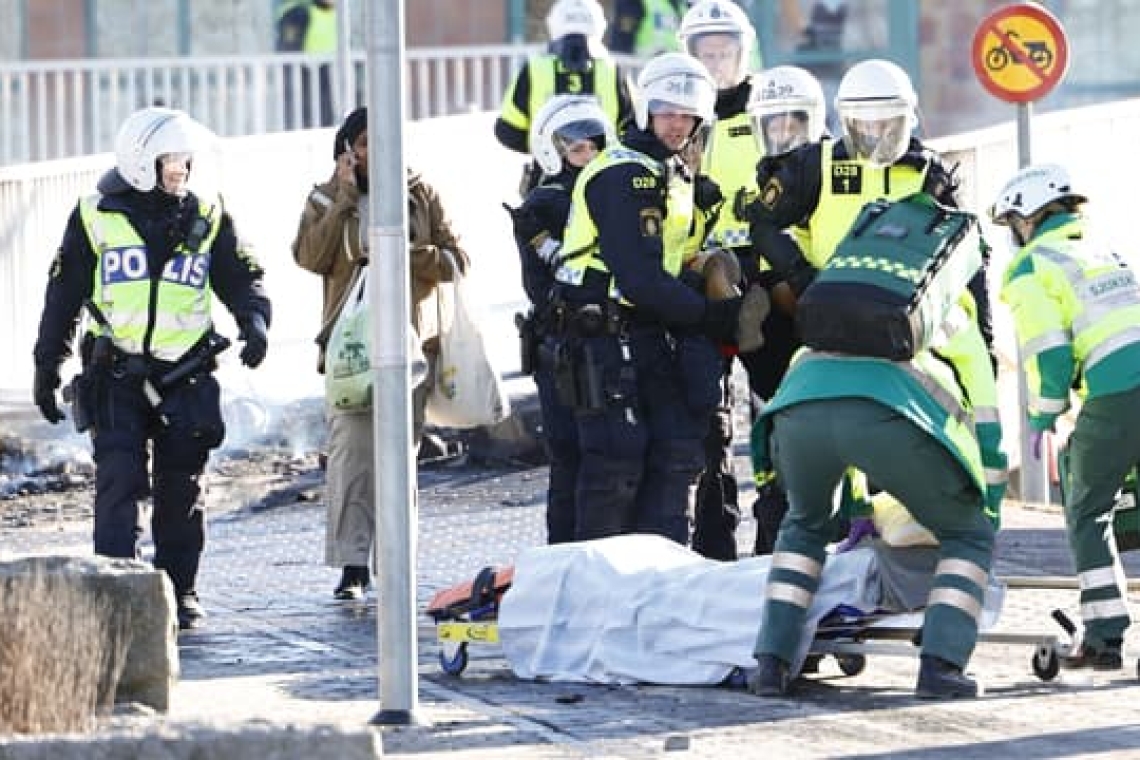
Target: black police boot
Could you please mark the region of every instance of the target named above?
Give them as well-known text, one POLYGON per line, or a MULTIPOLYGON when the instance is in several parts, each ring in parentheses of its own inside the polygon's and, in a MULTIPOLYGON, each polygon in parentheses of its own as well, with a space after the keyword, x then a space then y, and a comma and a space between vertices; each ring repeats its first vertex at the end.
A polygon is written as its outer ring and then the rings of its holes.
POLYGON ((774 655, 764 654, 757 656, 758 666, 748 680, 748 691, 756 696, 769 697, 785 696, 790 692, 792 680, 788 663, 774 655))
POLYGON ((916 689, 916 697, 924 699, 972 698, 978 696, 978 683, 964 674, 962 668, 936 656, 924 654, 920 658, 920 667, 916 689))
POLYGON ((176 598, 176 611, 179 630, 191 630, 201 628, 204 620, 207 615, 198 598, 195 591, 177 593, 176 598))
POLYGON ((343 568, 341 579, 334 590, 334 597, 339 600, 359 600, 363 598, 370 584, 369 568, 367 566, 347 565, 343 568))
POLYGON ((1078 650, 1069 655, 1061 657, 1060 663, 1063 668, 1072 670, 1083 669, 1090 669, 1096 671, 1113 671, 1123 669, 1122 646, 1122 640, 1110 640, 1102 647, 1094 647, 1084 643, 1078 650))

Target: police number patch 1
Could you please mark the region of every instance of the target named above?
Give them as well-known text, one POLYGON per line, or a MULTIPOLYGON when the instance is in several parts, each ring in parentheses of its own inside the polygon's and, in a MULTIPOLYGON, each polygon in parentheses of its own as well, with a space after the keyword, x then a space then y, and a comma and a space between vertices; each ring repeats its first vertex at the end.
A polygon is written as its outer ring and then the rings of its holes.
POLYGON ((831 191, 833 195, 862 194, 862 166, 856 163, 834 163, 831 168, 831 191))
POLYGON ((645 237, 660 237, 662 230, 662 215, 660 210, 656 208, 647 208, 640 211, 640 220, 641 234, 645 237))

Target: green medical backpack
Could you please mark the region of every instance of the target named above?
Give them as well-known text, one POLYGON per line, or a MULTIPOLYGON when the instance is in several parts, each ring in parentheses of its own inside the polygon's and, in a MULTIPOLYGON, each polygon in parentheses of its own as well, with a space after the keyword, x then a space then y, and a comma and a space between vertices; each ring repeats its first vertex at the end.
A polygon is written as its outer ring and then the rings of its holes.
POLYGON ((883 198, 865 205, 827 263, 799 298, 795 315, 803 342, 815 350, 906 361, 931 344, 946 316, 982 264, 982 244, 975 215, 940 205, 930 195, 919 193, 892 202, 883 198))

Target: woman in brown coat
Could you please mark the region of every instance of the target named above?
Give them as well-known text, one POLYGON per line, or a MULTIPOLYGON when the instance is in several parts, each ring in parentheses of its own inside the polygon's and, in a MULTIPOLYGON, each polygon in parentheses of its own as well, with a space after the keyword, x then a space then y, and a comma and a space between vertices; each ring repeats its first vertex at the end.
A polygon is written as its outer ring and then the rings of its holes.
MULTIPOLYGON (((366 108, 358 108, 347 116, 335 137, 334 152, 336 167, 331 180, 315 186, 307 200, 292 251, 299 266, 323 277, 322 325, 317 341, 320 348, 318 370, 324 372, 325 342, 359 268, 368 262, 368 141, 366 108)), ((373 422, 371 409, 348 411, 328 407, 326 564, 344 568, 334 594, 339 599, 361 599, 370 582, 369 566, 375 531, 373 495, 373 422)), ((439 281, 452 279, 443 249, 449 252, 464 273, 470 263, 453 232, 436 190, 416 173, 408 171, 411 319, 428 363, 428 379, 413 390, 413 436, 417 449, 424 427, 424 410, 438 352, 436 293, 439 281)))

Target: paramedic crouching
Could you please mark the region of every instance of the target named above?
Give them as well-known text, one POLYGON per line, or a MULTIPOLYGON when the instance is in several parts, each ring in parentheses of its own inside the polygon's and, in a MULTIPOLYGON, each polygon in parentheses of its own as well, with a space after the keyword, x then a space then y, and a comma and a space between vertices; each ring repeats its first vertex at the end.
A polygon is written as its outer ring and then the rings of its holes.
POLYGON ((803 349, 795 358, 778 391, 757 422, 752 439, 754 464, 773 468, 791 503, 779 531, 765 594, 763 625, 756 646, 757 667, 748 689, 759 696, 780 696, 790 692, 807 610, 817 589, 833 530, 833 494, 847 467, 859 468, 874 483, 900 500, 939 541, 940 554, 925 612, 916 696, 931 699, 977 696, 977 683, 963 673, 977 640, 978 619, 991 566, 997 512, 1004 490, 1005 457, 1000 450, 1001 430, 997 416, 976 410, 996 408, 996 384, 985 343, 965 298, 946 320, 947 336, 936 350, 922 349, 908 362, 803 349))

